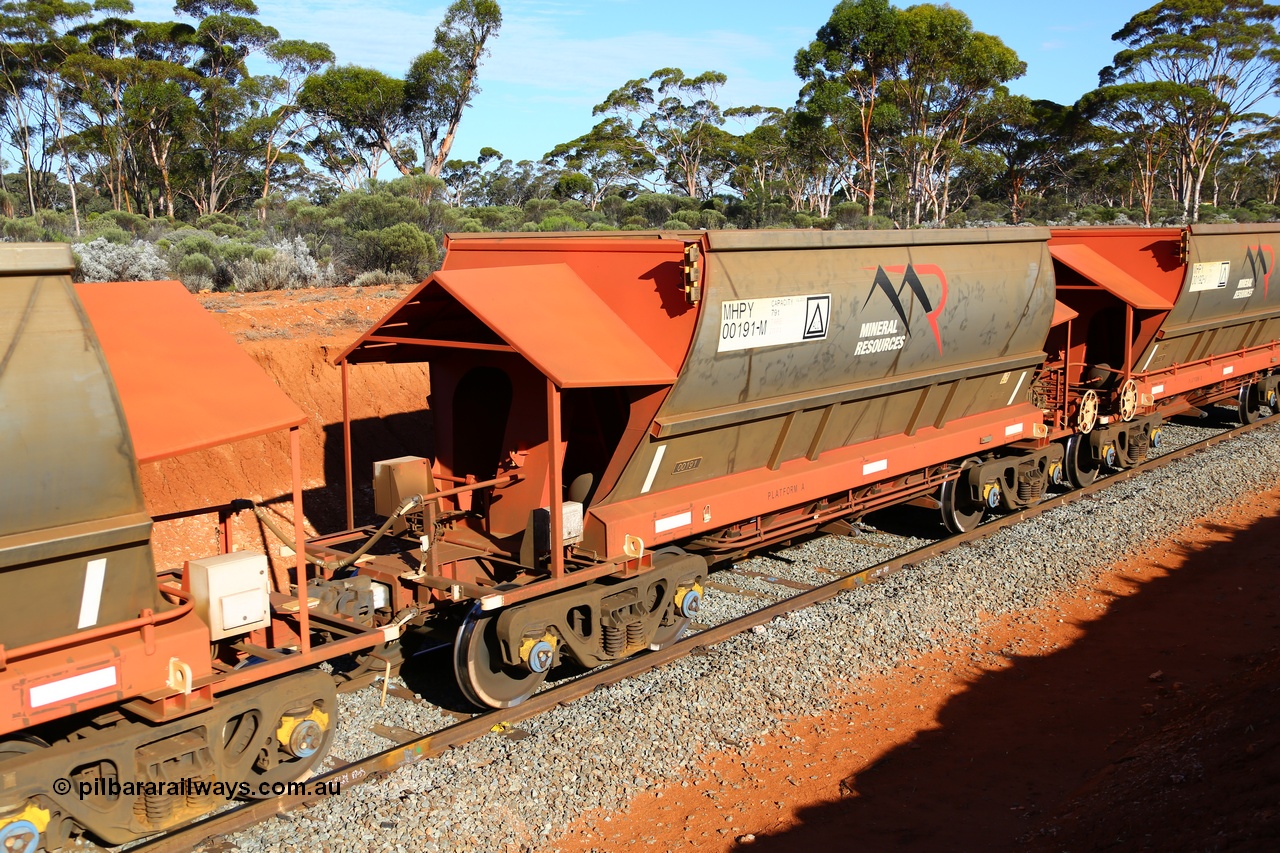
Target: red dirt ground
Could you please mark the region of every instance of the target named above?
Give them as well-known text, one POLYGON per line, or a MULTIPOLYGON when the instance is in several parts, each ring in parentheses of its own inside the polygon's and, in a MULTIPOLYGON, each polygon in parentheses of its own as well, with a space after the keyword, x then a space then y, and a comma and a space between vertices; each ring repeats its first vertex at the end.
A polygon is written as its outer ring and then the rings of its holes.
MULTIPOLYGON (((823 717, 784 720, 783 731, 746 755, 712 754, 702 778, 641 794, 624 814, 592 814, 548 849, 584 850, 940 850, 1000 849, 1063 850, 1280 850, 1280 591, 1274 571, 1280 522, 1280 489, 1203 520, 1145 556, 1113 567, 1089 587, 1037 611, 991 621, 980 637, 867 682, 823 717)), ((204 294, 199 298, 312 419, 302 434, 308 528, 330 531, 343 528, 340 378, 330 360, 409 289, 387 287, 257 294, 204 294)), ((144 492, 153 515, 245 497, 273 500, 290 492, 287 439, 282 433, 143 467, 144 492)), ((430 452, 430 422, 421 410, 428 387, 425 365, 352 368, 358 524, 370 502, 365 482, 372 459, 430 452)), ((217 551, 214 516, 158 525, 155 544, 162 564, 217 551)), ((260 532, 246 515, 233 526, 239 547, 260 547, 260 532)))
POLYGON ((1159 548, 1106 570, 1093 585, 1038 610, 992 621, 978 637, 947 651, 924 656, 884 677, 870 680, 823 717, 784 720, 782 731, 745 755, 713 754, 690 787, 668 785, 636 797, 626 814, 592 814, 547 850, 895 850, 1280 850, 1280 580, 1274 572, 1280 529, 1280 489, 1192 525, 1159 548))

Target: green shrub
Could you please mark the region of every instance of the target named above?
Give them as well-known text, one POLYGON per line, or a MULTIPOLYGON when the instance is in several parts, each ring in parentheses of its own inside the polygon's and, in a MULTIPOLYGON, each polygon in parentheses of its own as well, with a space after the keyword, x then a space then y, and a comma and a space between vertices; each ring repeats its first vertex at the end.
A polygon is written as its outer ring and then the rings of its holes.
POLYGON ((725 228, 728 223, 728 218, 725 213, 715 209, 705 209, 700 213, 701 223, 701 227, 710 230, 721 229, 725 228))
POLYGON ((176 245, 176 249, 181 255, 200 254, 207 257, 218 255, 217 244, 207 235, 198 232, 190 236, 183 237, 176 245))
POLYGON ((353 239, 354 254, 352 268, 356 273, 374 270, 384 270, 404 273, 417 281, 437 262, 438 250, 434 239, 412 224, 401 222, 386 228, 356 232, 353 239))
POLYGON ((196 221, 197 227, 206 230, 213 230, 213 226, 236 226, 236 220, 231 215, 224 213, 211 213, 200 216, 196 221))
POLYGON ((564 214, 555 214, 543 219, 539 225, 539 230, 546 232, 580 231, 586 229, 586 224, 570 215, 564 214))
POLYGON ((243 229, 235 225, 219 224, 215 224, 205 229, 221 237, 232 238, 243 235, 243 229))
POLYGON ((188 290, 195 292, 205 288, 211 284, 216 270, 216 266, 211 258, 201 253, 195 252, 182 257, 177 266, 177 272, 179 277, 188 290))
POLYGON ((89 216, 88 221, 88 229, 97 233, 96 223, 101 223, 104 227, 111 226, 127 231, 134 236, 142 236, 150 230, 152 222, 144 216, 120 210, 109 210, 89 216))
POLYGON ((228 265, 253 256, 255 252, 255 247, 247 243, 236 241, 216 244, 215 249, 218 259, 228 265))
POLYGON ((350 282, 350 287, 363 287, 408 284, 415 283, 419 280, 401 272, 388 272, 384 270, 373 270, 362 273, 350 282))
POLYGON ((86 233, 85 238, 101 238, 118 245, 128 245, 134 241, 129 232, 115 226, 108 224, 101 225, 86 233))
POLYGON ((11 240, 19 242, 37 242, 45 239, 46 231, 33 216, 13 219, 6 219, 3 223, 3 232, 5 237, 11 240))

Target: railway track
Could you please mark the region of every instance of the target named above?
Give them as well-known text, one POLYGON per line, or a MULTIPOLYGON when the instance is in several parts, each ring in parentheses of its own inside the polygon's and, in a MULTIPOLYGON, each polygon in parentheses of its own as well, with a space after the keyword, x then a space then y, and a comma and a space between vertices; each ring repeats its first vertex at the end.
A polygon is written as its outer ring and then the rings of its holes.
MULTIPOLYGON (((381 777, 407 765, 427 760, 491 733, 510 730, 513 725, 572 702, 596 690, 643 674, 796 611, 829 600, 841 592, 870 584, 966 543, 974 542, 1050 510, 1091 497, 1105 489, 1277 421, 1275 416, 1248 425, 1237 427, 1168 451, 1139 465, 1098 480, 1090 486, 1050 497, 1034 507, 992 519, 970 532, 947 537, 897 555, 871 566, 847 573, 822 569, 833 576, 831 581, 816 585, 736 567, 716 574, 716 589, 755 602, 769 597, 732 583, 735 578, 766 583, 789 594, 745 614, 714 625, 706 626, 661 651, 649 652, 544 689, 514 708, 481 713, 426 735, 393 727, 377 732, 381 737, 399 741, 394 746, 316 776, 310 783, 336 783, 342 790, 381 777)), ((129 848, 150 853, 193 850, 212 837, 241 831, 267 819, 314 801, 314 794, 289 794, 246 803, 184 826, 129 848)), ((416 699, 409 691, 394 689, 399 698, 416 699)))

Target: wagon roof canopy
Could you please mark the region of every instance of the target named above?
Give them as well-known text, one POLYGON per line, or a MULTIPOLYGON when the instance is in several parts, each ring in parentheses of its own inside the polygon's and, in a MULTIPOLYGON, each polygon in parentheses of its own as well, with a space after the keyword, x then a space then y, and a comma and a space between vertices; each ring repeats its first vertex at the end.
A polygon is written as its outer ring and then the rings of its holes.
POLYGON ((1145 284, 1087 246, 1080 244, 1050 244, 1049 249, 1052 257, 1138 310, 1167 311, 1173 309, 1173 303, 1161 296, 1145 284))
POLYGON ((337 363, 429 361, 432 349, 471 349, 517 352, 561 388, 615 386, 668 385, 676 381, 673 369, 566 264, 546 264, 438 271, 419 285, 384 317, 335 359, 337 363))
POLYGON ((138 461, 144 463, 176 456, 303 424, 307 417, 178 281, 81 283, 74 285, 102 348, 122 404, 138 461), (226 390, 234 388, 234 403, 226 390))

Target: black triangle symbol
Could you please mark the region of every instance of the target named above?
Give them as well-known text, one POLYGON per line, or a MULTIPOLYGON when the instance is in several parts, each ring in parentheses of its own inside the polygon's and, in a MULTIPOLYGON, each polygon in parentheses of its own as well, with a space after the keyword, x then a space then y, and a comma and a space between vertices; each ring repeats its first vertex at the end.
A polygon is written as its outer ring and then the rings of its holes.
POLYGON ((822 312, 822 307, 823 303, 820 301, 814 301, 812 315, 805 331, 805 335, 820 335, 824 333, 825 329, 825 324, 822 312))

